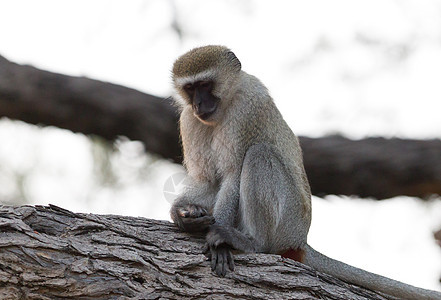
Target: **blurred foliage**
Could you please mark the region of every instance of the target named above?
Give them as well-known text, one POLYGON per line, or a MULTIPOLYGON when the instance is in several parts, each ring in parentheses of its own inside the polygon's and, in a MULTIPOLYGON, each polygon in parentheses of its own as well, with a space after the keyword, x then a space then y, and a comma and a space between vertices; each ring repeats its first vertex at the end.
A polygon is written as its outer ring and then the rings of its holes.
POLYGON ((94 193, 104 189, 115 191, 129 188, 133 185, 143 185, 149 180, 151 167, 159 158, 146 153, 142 143, 128 140, 122 136, 114 142, 110 142, 98 136, 86 136, 53 127, 41 127, 3 118, 0 122, 0 139, 4 141, 0 151, 0 203, 10 205, 20 205, 37 203, 43 199, 47 202, 56 197, 72 198, 76 201, 93 198, 94 193))
POLYGON ((115 142, 110 142, 98 136, 89 136, 91 153, 93 160, 93 173, 97 185, 116 188, 121 188, 134 182, 140 182, 147 181, 149 177, 149 166, 161 158, 146 153, 142 142, 131 141, 124 137, 120 137, 115 142))

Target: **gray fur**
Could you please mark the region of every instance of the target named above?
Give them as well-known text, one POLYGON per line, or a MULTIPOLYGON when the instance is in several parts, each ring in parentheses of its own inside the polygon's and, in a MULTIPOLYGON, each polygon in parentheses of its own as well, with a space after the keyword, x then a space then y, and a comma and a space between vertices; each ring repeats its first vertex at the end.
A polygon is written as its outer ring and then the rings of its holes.
POLYGON ((231 60, 225 54, 228 48, 215 46, 207 46, 189 52, 176 61, 175 68, 179 68, 179 74, 173 74, 176 97, 182 108, 180 125, 184 156, 184 164, 192 181, 191 185, 173 204, 171 214, 174 221, 185 230, 187 224, 200 226, 207 232, 207 241, 212 260, 212 269, 222 277, 228 269, 233 270, 232 248, 248 252, 259 252, 281 254, 291 249, 302 249, 305 254, 303 262, 321 271, 353 283, 406 299, 441 299, 441 293, 417 288, 355 268, 320 254, 307 245, 307 236, 311 220, 311 192, 304 169, 301 149, 297 138, 286 124, 264 85, 255 77, 237 69, 237 65, 229 66, 231 60), (191 102, 181 85, 194 80, 213 80, 215 85, 212 94, 221 99, 216 111, 208 120, 202 120, 194 115, 191 102), (206 51, 210 59, 201 59, 206 51), (218 51, 218 61, 212 61, 218 51), (199 70, 194 74, 186 70, 199 70), (193 59, 191 53, 199 53, 193 59), (213 65, 220 66, 213 69, 213 65))

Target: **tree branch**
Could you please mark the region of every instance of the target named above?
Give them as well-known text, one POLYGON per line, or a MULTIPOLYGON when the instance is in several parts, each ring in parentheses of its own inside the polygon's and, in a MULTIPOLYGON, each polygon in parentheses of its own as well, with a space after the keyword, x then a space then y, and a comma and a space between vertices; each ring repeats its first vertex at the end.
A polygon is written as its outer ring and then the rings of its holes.
POLYGON ((368 138, 355 141, 339 136, 331 136, 315 139, 301 137, 301 145, 304 150, 304 156, 305 166, 313 194, 318 195, 334 194, 351 195, 357 195, 361 197, 371 197, 382 199, 403 195, 426 198, 434 194, 441 195, 441 140, 414 140, 375 138, 368 138))
POLYGON ((77 214, 55 206, 15 207, 0 206, 0 299, 52 299, 56 298, 97 299, 135 298, 140 299, 232 299, 385 299, 381 295, 343 282, 296 262, 276 255, 256 254, 235 255, 236 269, 224 278, 214 276, 202 251, 204 241, 202 236, 192 236, 178 231, 174 225, 166 221, 158 221, 140 218, 107 215, 77 214))
MULTIPOLYGON (((147 151, 158 154, 179 163, 182 157, 179 141, 177 112, 170 99, 163 99, 121 86, 81 77, 75 77, 52 73, 29 66, 24 66, 13 63, 0 56, 0 116, 22 120, 29 123, 51 125, 86 134, 95 134, 111 140, 120 135, 143 142, 147 151)), ((400 195, 406 195, 424 198, 434 194, 441 194, 441 140, 420 141, 412 140, 373 138, 357 141, 350 140, 339 136, 316 138, 299 137, 304 152, 305 166, 313 193, 317 195, 333 194, 354 195, 382 199, 400 195)))
POLYGON ((122 86, 81 77, 68 76, 40 70, 31 66, 24 66, 13 63, 0 56, 0 116, 21 120, 33 124, 51 125, 77 132, 88 134, 95 134, 110 140, 122 135, 134 140, 139 140, 143 142, 147 151, 179 161, 180 149, 177 125, 178 116, 176 110, 171 104, 171 99, 164 99, 150 95, 122 86))

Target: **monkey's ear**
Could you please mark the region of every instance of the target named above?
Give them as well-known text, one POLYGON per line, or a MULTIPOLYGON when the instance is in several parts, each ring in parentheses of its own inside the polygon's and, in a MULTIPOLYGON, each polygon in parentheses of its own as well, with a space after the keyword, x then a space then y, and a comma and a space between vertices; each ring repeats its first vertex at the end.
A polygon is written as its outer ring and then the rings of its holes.
POLYGON ((234 53, 231 50, 227 52, 227 57, 229 62, 234 69, 235 70, 238 72, 241 70, 241 63, 234 53))

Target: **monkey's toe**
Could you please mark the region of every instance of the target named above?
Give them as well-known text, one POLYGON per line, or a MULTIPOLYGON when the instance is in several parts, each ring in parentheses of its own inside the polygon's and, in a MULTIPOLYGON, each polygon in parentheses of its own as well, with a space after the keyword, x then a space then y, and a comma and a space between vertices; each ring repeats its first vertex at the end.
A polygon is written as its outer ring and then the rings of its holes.
POLYGON ((191 218, 183 218, 181 219, 183 226, 185 230, 190 232, 201 231, 206 231, 209 227, 211 225, 215 223, 214 217, 210 216, 201 216, 203 217, 191 218))
POLYGON ((208 215, 208 211, 203 207, 196 205, 192 204, 191 204, 178 208, 178 212, 181 217, 188 218, 197 218, 208 215))

